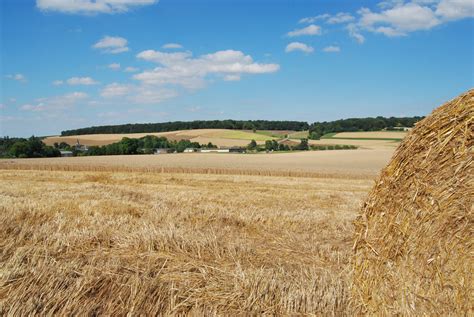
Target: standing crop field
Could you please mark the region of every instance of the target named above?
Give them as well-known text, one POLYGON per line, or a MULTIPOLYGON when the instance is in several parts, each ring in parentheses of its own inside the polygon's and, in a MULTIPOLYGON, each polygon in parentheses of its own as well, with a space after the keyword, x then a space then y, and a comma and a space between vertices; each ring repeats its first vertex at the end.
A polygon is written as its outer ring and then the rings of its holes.
POLYGON ((0 170, 0 306, 0 315, 78 315, 145 315, 190 313, 195 314, 350 314, 349 289, 350 260, 353 229, 352 224, 360 204, 373 183, 372 178, 282 177, 247 175, 214 175, 171 173, 0 170))

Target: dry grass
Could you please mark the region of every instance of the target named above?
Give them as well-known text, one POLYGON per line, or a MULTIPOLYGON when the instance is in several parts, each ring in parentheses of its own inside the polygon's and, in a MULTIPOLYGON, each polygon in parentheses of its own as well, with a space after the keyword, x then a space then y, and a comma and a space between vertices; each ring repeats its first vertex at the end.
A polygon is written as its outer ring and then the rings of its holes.
POLYGON ((285 176, 286 175, 298 176, 339 175, 343 177, 375 177, 388 162, 393 153, 393 149, 382 150, 314 151, 286 153, 260 154, 203 154, 199 153, 189 154, 145 155, 119 156, 110 156, 28 159, 14 159, 0 160, 0 168, 18 169, 31 168, 71 170, 80 170, 99 171, 103 170, 116 171, 162 171, 166 172, 221 173, 285 176))
POLYGON ((330 139, 309 140, 309 145, 352 145, 357 146, 361 149, 384 150, 391 149, 393 150, 400 145, 400 142, 395 141, 391 140, 369 140, 345 139, 340 139, 328 138, 330 139))
POLYGON ((474 287, 473 271, 474 186, 473 178, 474 130, 474 89, 438 108, 429 116, 417 124, 400 146, 371 193, 356 224, 356 236, 354 262, 354 300, 358 311, 372 315, 445 315, 472 316, 474 287))
POLYGON ((403 131, 367 131, 365 132, 344 132, 338 133, 333 136, 335 138, 355 138, 353 139, 362 138, 386 139, 403 139, 407 134, 407 132, 403 131))
POLYGON ((372 184, 371 179, 353 179, 270 177, 229 175, 39 171, 0 170, 0 315, 123 315, 192 314, 196 315, 249 314, 347 314, 351 313, 349 285, 350 258, 353 230, 351 224, 361 201, 372 184))

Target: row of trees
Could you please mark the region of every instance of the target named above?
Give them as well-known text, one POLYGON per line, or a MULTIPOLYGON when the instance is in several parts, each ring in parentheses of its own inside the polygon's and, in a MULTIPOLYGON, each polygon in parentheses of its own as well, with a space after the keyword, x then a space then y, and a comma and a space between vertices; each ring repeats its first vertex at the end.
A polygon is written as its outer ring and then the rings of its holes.
POLYGON ((309 139, 318 139, 322 136, 328 133, 348 132, 365 131, 378 131, 383 129, 392 130, 398 127, 413 127, 416 122, 417 122, 424 118, 419 116, 411 117, 389 117, 389 118, 378 116, 380 117, 356 118, 344 119, 328 122, 314 122, 309 128, 309 139))
POLYGON ((309 126, 308 122, 290 121, 278 121, 256 120, 218 120, 206 121, 201 120, 197 121, 191 121, 187 122, 181 121, 158 123, 129 124, 91 127, 62 131, 61 136, 92 134, 105 134, 128 133, 138 133, 163 132, 180 130, 203 129, 224 129, 247 130, 282 130, 301 131, 308 130, 309 126))
POLYGON ((92 156, 101 155, 119 155, 142 154, 149 154, 153 153, 154 149, 163 148, 178 152, 182 152, 187 148, 216 148, 216 146, 211 143, 204 145, 187 140, 173 141, 166 138, 151 135, 136 139, 123 137, 121 141, 103 146, 93 146, 89 147, 87 152, 83 152, 79 155, 88 155, 92 156))
POLYGON ((247 150, 252 151, 280 151, 303 150, 309 150, 308 140, 306 139, 301 139, 300 143, 298 145, 294 146, 290 146, 286 144, 277 142, 276 140, 268 140, 266 141, 264 146, 260 146, 255 142, 257 141, 253 140, 248 144, 247 149, 247 150))
POLYGON ((47 145, 42 142, 40 138, 33 136, 27 139, 23 138, 14 138, 4 137, 0 138, 0 157, 24 158, 41 157, 55 157, 60 156, 60 151, 56 148, 47 145))

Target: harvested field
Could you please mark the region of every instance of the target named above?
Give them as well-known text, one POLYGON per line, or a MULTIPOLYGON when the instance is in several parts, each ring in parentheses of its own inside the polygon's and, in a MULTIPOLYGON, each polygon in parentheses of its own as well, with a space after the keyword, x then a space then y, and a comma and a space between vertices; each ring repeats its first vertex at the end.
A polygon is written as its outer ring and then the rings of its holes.
POLYGON ((40 171, 0 170, 0 268, 0 315, 101 315, 214 314, 221 315, 232 314, 312 314, 349 315, 352 308, 349 300, 350 260, 353 232, 352 223, 362 200, 374 182, 369 178, 361 179, 305 178, 183 174, 40 171))
POLYGON ((163 168, 169 171, 176 171, 181 168, 185 171, 212 173, 225 173, 230 172, 240 174, 273 175, 287 175, 291 173, 302 176, 307 175, 332 175, 337 174, 343 176, 350 175, 354 176, 373 177, 377 175, 382 167, 386 165, 393 153, 393 149, 382 149, 380 150, 362 150, 316 151, 285 153, 259 154, 205 154, 201 153, 152 155, 113 156, 77 157, 45 158, 31 159, 10 159, 0 160, 0 168, 26 168, 30 166, 34 168, 50 168, 89 170, 112 170, 150 170, 158 171, 163 168))
POLYGON ((265 140, 275 139, 270 136, 249 131, 221 129, 196 129, 194 130, 183 130, 166 132, 152 133, 109 134, 94 134, 86 135, 64 136, 53 136, 45 138, 44 142, 48 145, 53 145, 56 141, 57 143, 64 142, 70 144, 75 144, 78 139, 81 144, 89 146, 105 145, 120 141, 123 137, 134 138, 141 138, 145 136, 150 135, 165 137, 169 139, 178 141, 183 139, 187 139, 194 142, 206 143, 211 142, 216 145, 221 146, 246 146, 253 139, 260 143, 264 143, 265 140))
POLYGON ((365 132, 344 132, 335 134, 332 138, 342 138, 355 139, 360 138, 365 139, 363 138, 372 139, 403 139, 407 134, 407 132, 403 131, 369 131, 365 132))
POLYGON ((362 149, 394 149, 399 146, 400 142, 392 140, 367 140, 347 139, 343 139, 327 138, 329 139, 312 140, 308 140, 309 145, 352 145, 360 147, 362 149))

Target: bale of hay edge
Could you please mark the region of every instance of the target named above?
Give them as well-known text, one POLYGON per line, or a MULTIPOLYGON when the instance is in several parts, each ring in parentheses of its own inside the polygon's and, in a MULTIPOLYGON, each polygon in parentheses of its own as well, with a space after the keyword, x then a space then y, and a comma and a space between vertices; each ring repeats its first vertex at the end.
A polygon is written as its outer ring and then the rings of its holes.
POLYGON ((431 115, 420 121, 399 146, 388 166, 384 169, 362 208, 362 212, 355 222, 355 239, 354 243, 352 296, 354 305, 359 313, 382 315, 467 315, 473 312, 473 239, 474 224, 473 207, 474 186, 473 153, 474 88, 434 110, 431 115))

